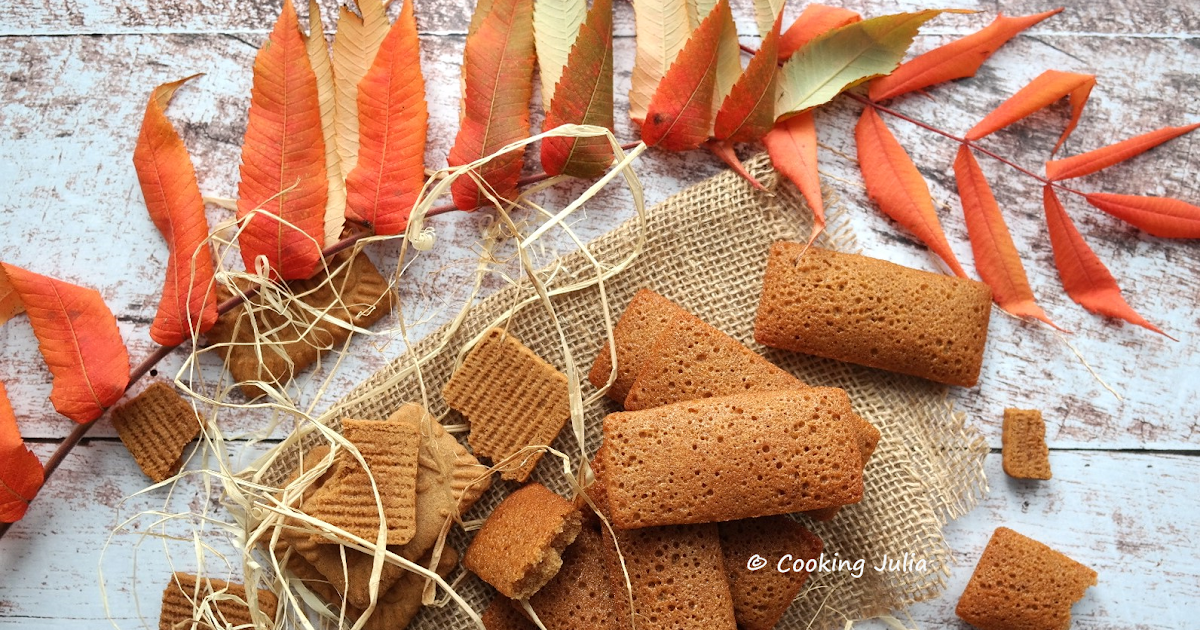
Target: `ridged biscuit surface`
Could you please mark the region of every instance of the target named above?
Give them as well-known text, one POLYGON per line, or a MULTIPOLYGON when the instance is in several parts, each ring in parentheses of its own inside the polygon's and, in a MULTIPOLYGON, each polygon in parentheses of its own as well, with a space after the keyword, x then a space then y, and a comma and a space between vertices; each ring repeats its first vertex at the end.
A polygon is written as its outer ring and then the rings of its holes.
MULTIPOLYGON (((672 323, 689 314, 686 310, 664 297, 648 289, 642 289, 637 292, 613 329, 613 336, 617 361, 616 379, 607 392, 607 396, 618 403, 624 402, 642 364, 660 333, 672 323)), ((612 372, 612 358, 609 346, 605 343, 597 356, 589 375, 589 382, 598 389, 605 385, 612 372)))
POLYGON ((258 607, 262 614, 256 620, 246 602, 246 589, 242 584, 230 583, 217 579, 199 579, 194 575, 176 571, 172 576, 163 594, 159 626, 160 630, 175 630, 212 627, 205 620, 224 622, 218 627, 257 627, 258 621, 273 621, 277 605, 277 597, 268 591, 259 589, 257 593, 258 607), (197 605, 211 597, 206 607, 212 612, 201 617, 202 621, 196 624, 192 623, 197 605), (227 598, 238 598, 239 602, 227 598))
MULTIPOLYGON (((530 445, 550 445, 570 417, 567 377, 522 344, 511 334, 497 328, 489 331, 470 352, 445 386, 443 394, 448 405, 463 414, 471 424, 468 442, 475 453, 498 462, 530 445)), ((542 452, 532 452, 506 466, 502 473, 503 479, 524 482, 542 456, 542 452)))
MULTIPOLYGON (((405 423, 398 423, 347 419, 342 422, 344 435, 357 449, 367 465, 367 469, 346 450, 340 451, 327 479, 304 504, 307 513, 369 541, 375 541, 379 528, 379 510, 381 506, 387 529, 389 545, 401 545, 412 540, 416 527, 415 515, 418 460, 421 437, 417 428, 405 423), (376 489, 379 495, 378 503, 374 494, 376 489)), ((325 537, 317 537, 318 542, 326 541, 325 537)))
POLYGON ((143 472, 155 482, 161 482, 179 471, 183 449, 201 432, 201 424, 193 407, 176 393, 173 387, 162 381, 156 381, 133 399, 117 407, 113 413, 112 422, 121 439, 143 472))
POLYGON ((847 505, 861 500, 863 488, 862 462, 848 398, 843 390, 832 388, 807 389, 747 394, 679 403, 649 410, 609 414, 603 425, 605 445, 602 452, 609 506, 616 526, 625 529, 663 525, 725 521, 847 505))
POLYGON ((1005 472, 1015 478, 1048 480, 1052 477, 1049 459, 1049 452, 1045 440, 1045 424, 1040 410, 1025 410, 1009 408, 1004 410, 1002 433, 1002 461, 1005 472))
POLYGON ((1071 624, 1070 607, 1083 597, 1087 589, 1097 583, 1096 572, 1041 543, 1004 527, 995 530, 956 608, 957 616, 980 630, 1067 630, 1071 624))
POLYGON ((463 560, 463 566, 512 599, 526 599, 545 585, 557 572, 562 565, 561 553, 579 534, 581 527, 581 514, 573 504, 540 484, 532 483, 512 493, 493 510, 469 546, 463 560))
POLYGON ((719 523, 719 534, 738 627, 744 630, 770 630, 774 628, 802 588, 808 576, 807 570, 778 572, 779 563, 788 555, 794 560, 786 565, 788 569, 795 568, 795 562, 818 558, 823 548, 822 540, 785 515, 760 518, 719 523), (765 566, 754 571, 748 568, 749 561, 756 555, 768 561, 765 566))
POLYGON ((805 245, 778 241, 771 248, 755 325, 755 340, 765 345, 921 377, 946 384, 970 387, 976 385, 981 367, 991 309, 991 292, 987 285, 976 281, 926 272, 859 255, 842 253, 811 247, 801 256, 805 245))

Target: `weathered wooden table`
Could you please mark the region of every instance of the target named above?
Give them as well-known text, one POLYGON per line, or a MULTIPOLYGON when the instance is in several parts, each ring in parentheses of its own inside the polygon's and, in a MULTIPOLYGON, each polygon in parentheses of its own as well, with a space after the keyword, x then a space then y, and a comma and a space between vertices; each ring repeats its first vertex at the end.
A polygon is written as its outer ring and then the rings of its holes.
MULTIPOLYGON (((1081 231, 1118 277, 1129 303, 1180 341, 1089 315, 1063 295, 1042 223, 1039 184, 992 161, 984 162, 1040 301, 1095 371, 1123 397, 1106 392, 1059 336, 1045 327, 995 315, 981 385, 950 394, 995 449, 987 461, 991 492, 978 509, 946 528, 957 562, 943 597, 910 609, 921 628, 962 627, 952 610, 992 529, 1004 524, 1034 536, 1098 570, 1101 581, 1075 609, 1077 628, 1180 628, 1193 626, 1200 604, 1200 501, 1195 490, 1200 477, 1200 244, 1155 239, 1074 201, 1069 208, 1081 231), (1047 419, 1054 480, 1022 484, 1006 477, 1000 469, 1000 417, 1004 406, 1041 408, 1047 419)), ((130 160, 146 97, 154 85, 200 71, 207 75, 183 89, 169 112, 190 147, 205 194, 233 197, 253 57, 278 11, 278 3, 228 0, 153 3, 124 0, 17 1, 0 4, 0 259, 98 289, 115 312, 135 362, 153 349, 147 333, 158 298, 167 249, 146 215, 130 160)), ((1076 0, 1060 15, 1019 36, 985 65, 978 77, 900 101, 902 111, 960 134, 1016 89, 1047 68, 1099 74, 1099 84, 1065 153, 1076 153, 1155 128, 1200 121, 1200 5, 1170 0, 1076 0)), ((120 520, 162 498, 152 493, 118 505, 147 484, 105 419, 70 456, 22 521, 0 543, 0 628, 97 628, 110 618, 124 628, 157 624, 158 595, 169 567, 152 542, 136 555, 137 533, 108 537, 120 520), (109 607, 103 605, 96 575, 104 567, 109 607)), ((867 254, 933 269, 929 254, 867 203, 856 166, 851 131, 860 106, 842 99, 818 113, 822 170, 852 209, 854 228, 867 254)), ((458 72, 471 2, 428 0, 417 4, 431 117, 427 163, 442 166, 457 128, 458 72)), ((469 271, 483 216, 455 213, 432 220, 440 244, 415 262, 403 291, 416 340, 446 320, 459 293, 447 290, 469 271)), ((17 320, 0 329, 0 376, 6 383, 24 434, 44 460, 73 426, 48 404, 49 379, 28 326, 17 320)), ((1200 148, 1196 135, 1079 183, 1083 189, 1200 198, 1193 161, 1200 148)), ((888 120, 929 181, 955 252, 969 269, 971 256, 950 170, 955 144, 902 122, 888 120)), ((850 7, 870 16, 932 5, 977 8, 984 14, 939 19, 918 38, 921 51, 984 25, 998 11, 1024 15, 1056 6, 1044 1, 984 2, 854 0, 850 7)), ((706 153, 669 154, 651 151, 638 166, 651 204, 719 170, 721 163, 706 153)), ((984 141, 988 147, 1038 171, 1066 119, 1061 106, 984 141)), ((633 11, 623 2, 617 8, 618 138, 635 139, 623 109, 633 55, 633 11)), ((363 345, 335 380, 332 391, 344 391, 404 350, 403 344, 363 345)), ((590 208, 574 227, 588 238, 631 216, 627 197, 615 192, 590 208)), ((243 439, 280 437, 287 427, 270 432, 260 414, 234 414, 225 432, 243 439)), ((750 0, 734 5, 744 43, 756 45, 750 0)), ((395 248, 371 252, 382 267, 395 266, 395 248)), ((173 376, 182 360, 172 355, 158 370, 173 376)), ((210 224, 228 217, 226 211, 210 207, 210 224)), ((327 22, 336 5, 323 1, 327 22)))

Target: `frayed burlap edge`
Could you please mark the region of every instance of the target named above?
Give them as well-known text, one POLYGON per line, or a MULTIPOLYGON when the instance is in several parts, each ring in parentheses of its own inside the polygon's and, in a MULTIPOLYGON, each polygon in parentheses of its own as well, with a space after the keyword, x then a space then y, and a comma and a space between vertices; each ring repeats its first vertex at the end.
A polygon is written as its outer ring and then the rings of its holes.
MULTIPOLYGON (((759 192, 728 170, 676 194, 647 212, 646 249, 632 266, 603 286, 610 308, 619 314, 640 287, 655 289, 809 383, 846 388, 858 412, 881 430, 882 440, 866 471, 864 499, 827 523, 806 523, 825 540, 827 557, 866 561, 860 578, 841 570, 814 576, 778 626, 782 628, 841 628, 846 621, 889 613, 942 593, 951 556, 941 531, 945 523, 970 511, 985 491, 984 459, 989 450, 981 435, 946 400, 946 388, 920 379, 763 347, 753 341, 752 331, 769 245, 776 240, 805 240, 811 228, 811 213, 794 187, 779 181, 764 155, 747 162, 747 168, 770 192, 759 192), (906 556, 914 563, 910 570, 876 572, 872 567, 888 559, 901 560, 906 556)), ((463 346, 533 291, 528 283, 500 290, 474 307, 440 354, 420 366, 421 380, 410 374, 413 357, 425 356, 443 342, 446 329, 439 330, 348 394, 335 417, 384 418, 405 402, 422 401, 447 424, 463 423, 461 416, 446 408, 439 392, 452 373, 463 346)), ((604 340, 600 291, 595 287, 551 298, 573 356, 584 373, 604 340)), ((562 369, 562 344, 545 310, 536 302, 507 319, 507 328, 528 346, 562 369)), ((839 201, 826 189, 828 229, 817 243, 841 251, 860 251, 839 201)), ((635 218, 589 244, 589 249, 600 261, 616 261, 631 252, 638 227, 635 218)), ((473 624, 454 606, 425 609, 411 626, 419 630, 469 628, 473 624)), ((617 407, 605 399, 585 408, 586 443, 581 449, 590 457, 599 446, 601 419, 617 407)), ((558 258, 558 284, 597 272, 578 252, 558 258)), ((571 493, 558 460, 546 456, 532 477, 565 494, 571 493)), ((468 575, 455 589, 478 611, 494 596, 491 587, 468 575)), ((483 518, 515 486, 498 482, 466 517, 483 518)), ((552 446, 579 459, 581 447, 566 429, 552 446)), ((470 536, 456 527, 448 542, 463 551, 470 536)), ((281 465, 264 476, 266 482, 280 482, 287 473, 281 465)), ((581 375, 584 398, 596 392, 581 375)), ((283 452, 276 461, 295 462, 295 454, 283 452)))

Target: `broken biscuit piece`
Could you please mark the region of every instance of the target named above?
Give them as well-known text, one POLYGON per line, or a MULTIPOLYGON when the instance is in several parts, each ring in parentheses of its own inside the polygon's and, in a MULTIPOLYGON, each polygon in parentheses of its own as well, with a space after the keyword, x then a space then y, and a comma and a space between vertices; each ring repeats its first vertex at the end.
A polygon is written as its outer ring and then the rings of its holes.
POLYGON ((463 565, 506 596, 515 599, 527 599, 550 581, 562 566, 562 551, 575 540, 581 529, 581 514, 572 502, 562 498, 541 484, 533 483, 519 489, 503 500, 486 520, 468 548, 463 560, 463 565))
POLYGON ((1049 452, 1045 440, 1045 424, 1040 410, 1025 410, 1010 408, 1004 410, 1002 433, 1002 462, 1004 471, 1010 476, 1015 478, 1048 480, 1052 477, 1049 459, 1049 452))
POLYGON ((183 450, 201 431, 200 421, 193 407, 178 394, 172 386, 163 381, 156 381, 133 399, 117 407, 113 413, 112 422, 121 439, 143 472, 156 483, 163 481, 180 471, 183 450))
POLYGON ((181 628, 234 627, 272 627, 278 601, 275 595, 261 588, 257 592, 257 614, 252 614, 244 585, 216 579, 203 579, 191 574, 176 572, 172 576, 163 594, 159 626, 160 630, 177 630, 181 628), (198 623, 193 623, 198 606, 206 611, 198 623), (215 626, 210 622, 218 622, 215 626))

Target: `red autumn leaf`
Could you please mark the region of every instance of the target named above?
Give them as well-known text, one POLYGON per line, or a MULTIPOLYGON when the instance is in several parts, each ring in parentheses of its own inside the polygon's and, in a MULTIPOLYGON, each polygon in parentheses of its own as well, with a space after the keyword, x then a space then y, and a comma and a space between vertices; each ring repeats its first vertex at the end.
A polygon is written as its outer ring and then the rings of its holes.
POLYGON ((657 146, 669 151, 682 151, 697 148, 710 136, 713 119, 713 98, 719 41, 723 26, 722 14, 729 10, 727 0, 719 0, 709 14, 694 31, 658 86, 650 102, 642 131, 643 141, 650 146, 657 146))
POLYGON ((242 258, 248 271, 255 270, 257 257, 264 256, 273 274, 285 279, 308 278, 320 265, 328 187, 325 150, 316 79, 291 1, 285 0, 282 12, 268 40, 259 51, 255 60, 247 128, 243 143, 238 205, 238 220, 249 218, 239 237, 242 258))
POLYGON ((1175 199, 1160 197, 1126 195, 1103 193, 1086 194, 1087 201, 1096 208, 1135 226, 1151 235, 1167 238, 1189 239, 1200 238, 1200 207, 1175 199))
POLYGON ((877 203, 883 212, 907 229, 943 260, 957 276, 968 277, 954 255, 942 229, 927 184, 908 155, 892 134, 873 107, 866 107, 855 129, 858 158, 869 197, 877 203))
POLYGON ((969 140, 978 140, 1064 98, 1069 97, 1072 113, 1067 126, 1051 153, 1056 152, 1077 125, 1089 95, 1096 82, 1095 75, 1090 75, 1048 70, 1027 85, 1003 103, 970 130, 965 137, 969 140))
MULTIPOLYGON (((564 124, 584 124, 601 126, 612 130, 614 123, 613 103, 612 16, 611 0, 595 0, 581 26, 553 95, 546 117, 545 129, 552 129, 564 124)), ((541 164, 548 175, 564 174, 584 178, 597 177, 607 169, 613 160, 613 150, 605 137, 583 138, 549 137, 541 142, 541 164)))
POLYGON ((217 320, 216 292, 213 286, 214 272, 211 250, 207 242, 208 228, 202 200, 192 162, 183 141, 167 118, 164 111, 176 90, 192 76, 182 80, 158 86, 152 94, 146 108, 133 160, 150 217, 168 243, 169 255, 162 297, 149 334, 154 341, 165 346, 176 346, 191 338, 194 333, 207 331, 217 320))
MULTIPOLYGON (((463 65, 464 97, 460 128, 448 158, 450 167, 462 166, 489 155, 511 143, 529 137, 529 102, 532 95, 532 80, 535 55, 531 0, 494 0, 489 7, 480 6, 488 12, 479 22, 479 26, 466 40, 463 65)), ((522 164, 523 151, 511 151, 494 158, 475 171, 494 196, 501 198, 515 198, 522 164)), ((463 210, 472 210, 492 203, 474 178, 462 175, 452 184, 454 205, 463 210)))
POLYGON ((1148 150, 1200 127, 1200 123, 1178 127, 1166 127, 1072 157, 1046 162, 1047 177, 1054 181, 1080 177, 1097 172, 1141 154, 1148 150))
POLYGON ((720 105, 716 115, 713 135, 718 140, 733 142, 751 142, 759 140, 772 128, 775 118, 774 109, 777 79, 777 54, 782 16, 781 12, 758 52, 756 52, 728 95, 720 105))
POLYGON ((30 502, 36 495, 44 480, 43 466, 37 457, 25 445, 20 435, 15 416, 9 402, 4 384, 0 381, 0 523, 12 523, 22 519, 30 502))
POLYGON ((357 100, 360 119, 358 159, 347 180, 347 217, 372 225, 376 234, 390 235, 404 233, 409 216, 418 199, 425 178, 424 161, 428 119, 423 77, 421 72, 419 42, 412 0, 407 0, 397 20, 391 27, 375 56, 373 64, 358 86, 357 100))
POLYGON ((953 166, 978 274, 992 288, 993 298, 1000 307, 1017 317, 1033 317, 1056 327, 1036 302, 1014 242, 1001 214, 999 207, 980 167, 968 147, 962 145, 953 166))
POLYGON ((79 423, 89 422, 99 417, 105 409, 120 399, 129 381, 130 363, 113 315, 96 291, 30 272, 10 264, 0 263, 9 280, 21 298, 39 343, 39 349, 53 377, 50 400, 59 413, 79 423))
POLYGON ((809 240, 810 245, 826 226, 822 192, 818 175, 817 140, 813 112, 809 110, 780 122, 769 131, 763 139, 773 166, 793 183, 800 190, 813 213, 814 225, 809 240))
POLYGON ((1022 31, 1064 10, 1061 8, 1029 16, 1009 17, 998 15, 994 21, 982 30, 934 49, 904 63, 889 75, 877 79, 870 84, 869 97, 875 101, 881 101, 949 81, 974 76, 981 65, 1002 46, 1022 31))
POLYGON ((703 145, 711 152, 725 162, 727 166, 757 189, 761 191, 766 191, 766 188, 751 174, 747 170, 736 154, 731 143, 723 141, 709 140, 703 145))
POLYGON ((1065 290, 1072 299, 1086 309, 1097 314, 1121 319, 1164 335, 1163 331, 1146 320, 1133 310, 1124 299, 1114 277, 1084 240, 1058 198, 1052 187, 1048 185, 1043 188, 1047 226, 1056 266, 1065 290))
POLYGON ((778 52, 779 61, 785 60, 813 39, 829 31, 861 20, 860 14, 851 10, 839 7, 829 6, 814 3, 806 6, 804 10, 781 37, 778 52))

